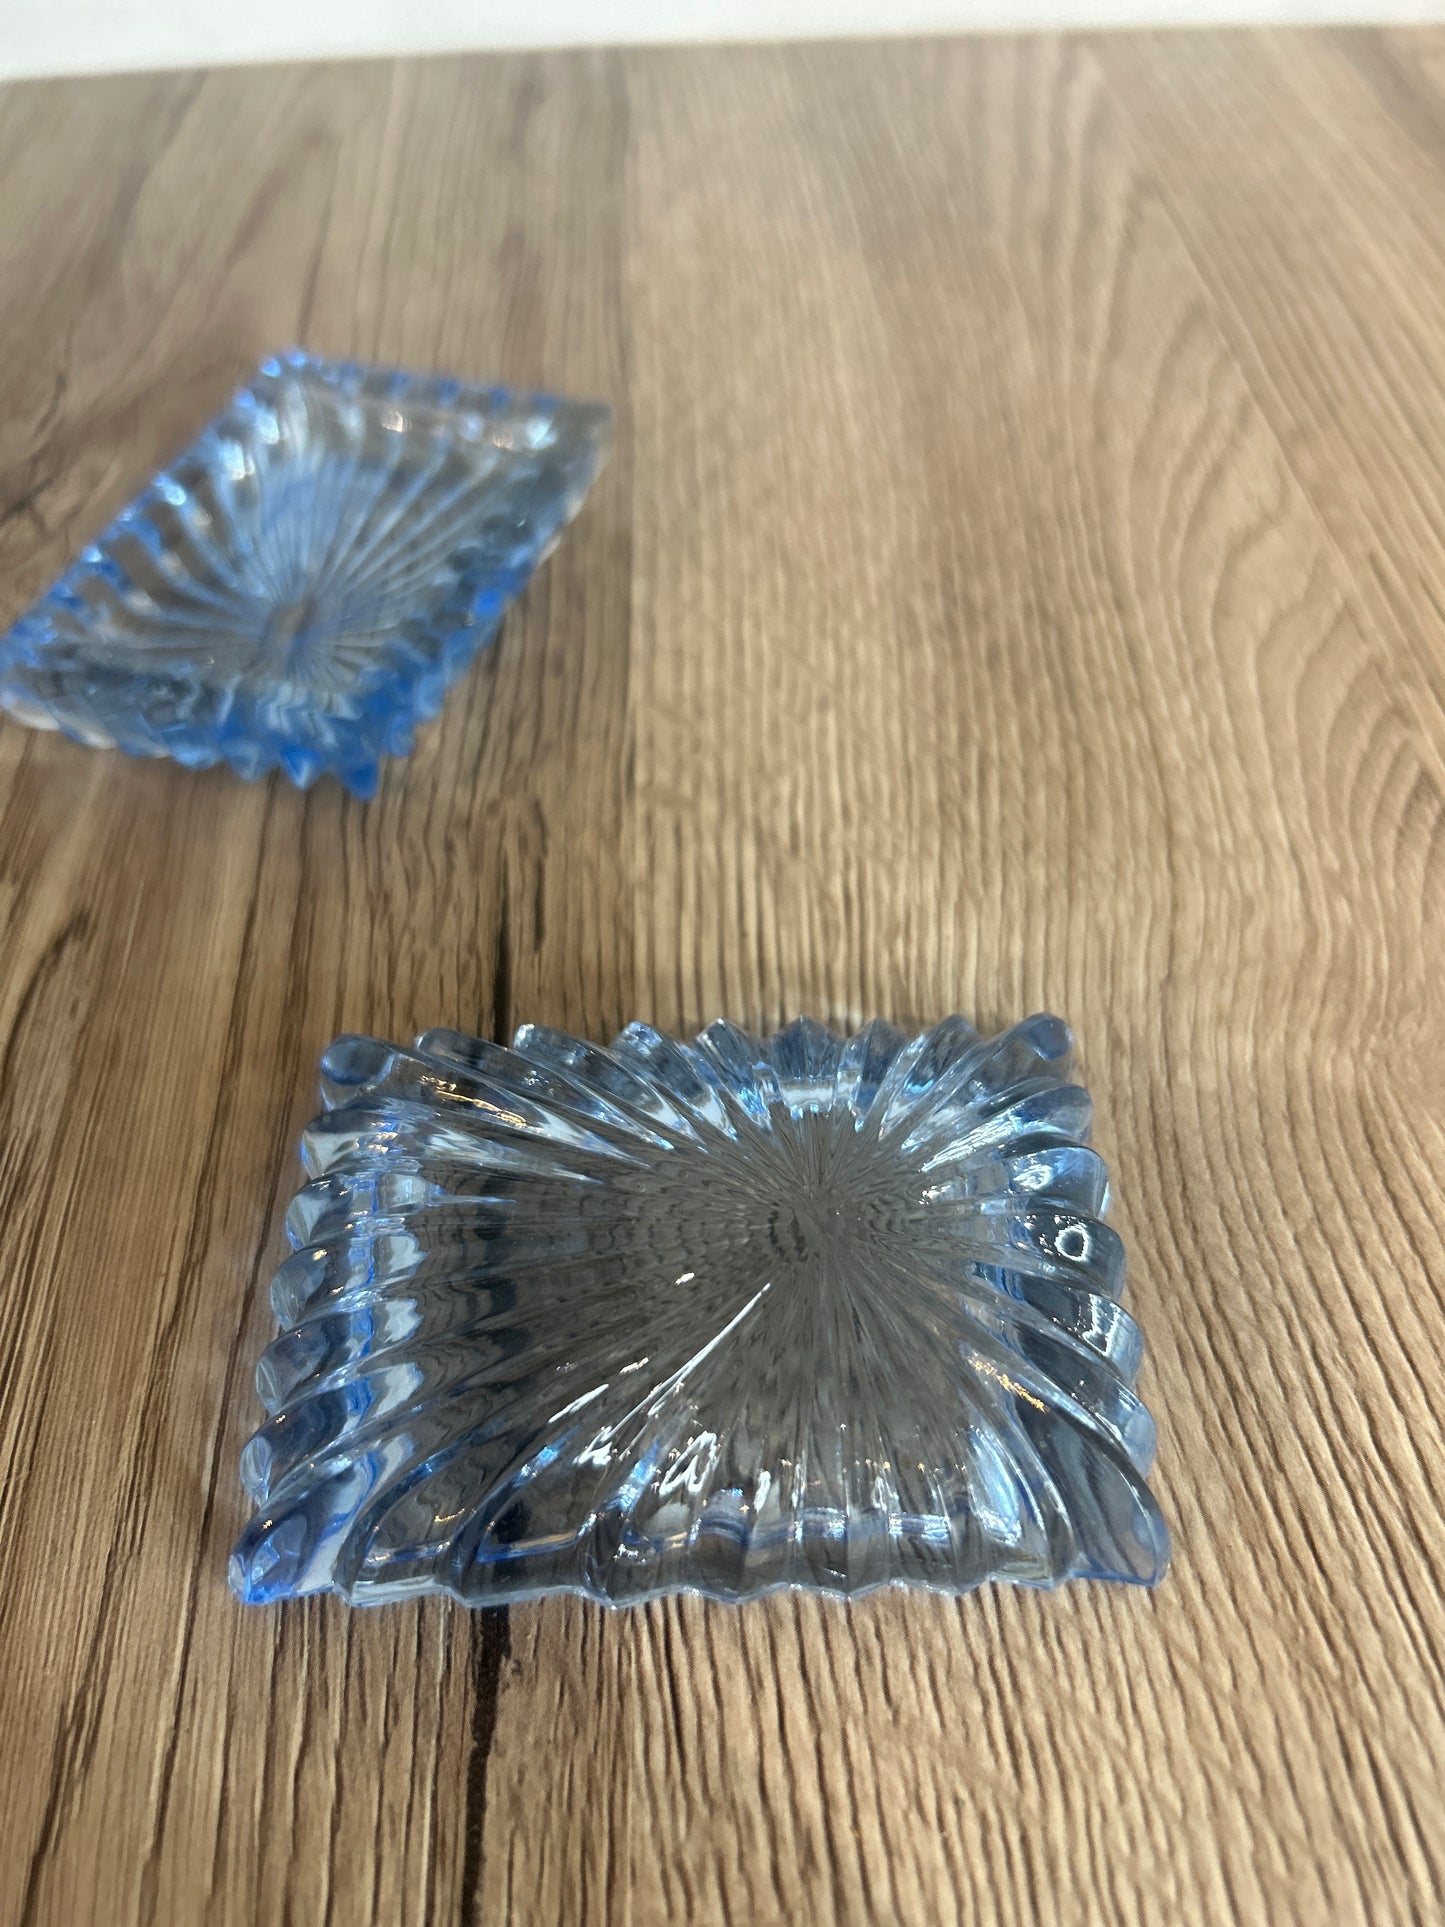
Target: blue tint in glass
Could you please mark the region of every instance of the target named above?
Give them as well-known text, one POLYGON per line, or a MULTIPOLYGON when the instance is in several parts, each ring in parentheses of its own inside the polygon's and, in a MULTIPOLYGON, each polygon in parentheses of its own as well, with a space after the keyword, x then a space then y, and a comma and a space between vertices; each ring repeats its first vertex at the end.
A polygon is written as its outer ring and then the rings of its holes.
POLYGON ((83 742, 205 767, 224 761, 248 779, 279 765, 301 786, 330 771, 360 796, 375 793, 381 756, 407 754, 417 722, 431 717, 579 507, 604 457, 610 416, 604 406, 323 361, 295 352, 268 359, 220 417, 137 497, 0 643, 0 704, 29 725, 57 727, 83 742))
POLYGON ((338 1039, 323 1062, 323 1113, 303 1140, 309 1182, 287 1214, 294 1251, 271 1286, 280 1330, 257 1374, 267 1415, 241 1462, 255 1510, 230 1562, 233 1588, 257 1604, 328 1588, 359 1604, 439 1591, 487 1605, 562 1589, 618 1605, 684 1589, 736 1600, 788 1586, 852 1595, 890 1584, 959 1592, 991 1579, 1047 1587, 1076 1576, 1153 1584, 1168 1562, 1168 1532, 1147 1483, 1156 1428, 1135 1390, 1143 1342, 1123 1306, 1124 1250, 1105 1222, 1106 1169, 1087 1145, 1089 1098, 1068 1076, 1069 1031, 1043 1016, 989 1040, 956 1017, 913 1039, 880 1022, 846 1038, 804 1019, 766 1040, 719 1022, 686 1045, 634 1024, 607 1049, 529 1025, 510 1049, 450 1032, 429 1032, 409 1050, 358 1037, 338 1039))

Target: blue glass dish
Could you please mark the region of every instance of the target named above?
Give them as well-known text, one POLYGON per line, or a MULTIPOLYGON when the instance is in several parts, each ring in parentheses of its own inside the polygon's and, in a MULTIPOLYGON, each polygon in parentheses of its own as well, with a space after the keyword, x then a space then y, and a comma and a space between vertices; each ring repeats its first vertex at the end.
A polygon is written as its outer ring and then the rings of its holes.
POLYGON ((224 761, 248 779, 279 765, 301 786, 330 771, 361 797, 375 793, 381 756, 408 753, 417 721, 431 717, 579 507, 604 457, 610 417, 606 407, 316 359, 295 351, 266 360, 226 410, 132 502, 0 643, 0 704, 27 724, 59 728, 83 742, 205 767, 224 761))
POLYGON ((1039 1016, 987 1041, 957 1016, 912 1039, 879 1021, 846 1038, 801 1019, 767 1042, 720 1022, 686 1045, 635 1023, 607 1049, 529 1025, 508 1048, 441 1030, 406 1048, 342 1037, 323 1059, 323 1113, 302 1141, 309 1180, 287 1215, 293 1251, 271 1285, 280 1331, 257 1370, 266 1419, 243 1452, 242 1478, 257 1508, 231 1556, 231 1584, 245 1602, 266 1602, 329 1588, 360 1604, 437 1591, 487 1605, 564 1589, 617 1605, 685 1589, 731 1601, 790 1586, 851 1595, 889 1584, 961 1592, 991 1578, 1047 1587, 1076 1575, 1152 1584, 1168 1563, 1168 1532, 1146 1482, 1156 1431, 1134 1388, 1143 1353, 1139 1328, 1119 1304, 1125 1255, 1104 1219, 1107 1173, 1087 1145, 1090 1100, 1068 1076, 1069 1031, 1039 1016))

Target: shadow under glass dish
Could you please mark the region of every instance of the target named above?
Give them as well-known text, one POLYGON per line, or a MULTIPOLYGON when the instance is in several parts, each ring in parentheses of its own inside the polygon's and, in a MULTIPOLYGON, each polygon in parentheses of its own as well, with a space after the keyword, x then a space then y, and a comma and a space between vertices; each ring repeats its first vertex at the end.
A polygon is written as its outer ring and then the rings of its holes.
POLYGON ((247 778, 279 765, 303 786, 329 770, 360 796, 375 792, 381 755, 408 753, 417 722, 431 717, 576 512, 605 455, 610 413, 603 406, 289 355, 268 359, 220 417, 126 509, 0 644, 0 704, 31 725, 60 728, 82 741, 205 767, 223 760, 247 778))
POLYGON ((243 1453, 243 1479, 258 1509, 232 1555, 232 1586, 255 1603, 331 1587, 358 1604, 441 1590, 478 1605, 568 1589, 616 1605, 686 1588, 733 1600, 789 1585, 849 1594, 892 1583, 959 1592, 991 1578, 1045 1586, 1079 1575, 1152 1584, 1167 1565, 1168 1533, 1147 1485, 1156 1429, 1133 1389, 1143 1354, 1139 1329, 1120 1305, 1124 1252, 1105 1222, 1105 1167, 1087 1146, 1090 1100, 1068 1077, 1069 1032, 1056 1018, 1036 1017, 989 1041, 955 1017, 912 1039, 879 1022, 845 1038, 802 1019, 766 1042, 720 1022, 686 1045, 634 1024, 607 1049, 527 1026, 509 1049, 451 1032, 428 1032, 410 1051, 365 1038, 340 1038, 323 1062, 324 1113, 303 1139, 310 1180, 287 1215, 294 1252, 272 1284, 280 1331, 257 1372, 267 1418, 243 1453))

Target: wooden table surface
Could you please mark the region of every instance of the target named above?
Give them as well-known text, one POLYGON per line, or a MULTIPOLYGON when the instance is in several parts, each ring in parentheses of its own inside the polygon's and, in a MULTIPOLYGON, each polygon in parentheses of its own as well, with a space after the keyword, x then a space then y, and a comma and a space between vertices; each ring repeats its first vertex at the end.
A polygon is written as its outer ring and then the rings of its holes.
POLYGON ((1411 1921, 1442 1907, 1445 1005, 1445 32, 1011 40, 524 56, 27 84, 0 91, 0 621, 9 620, 274 344, 611 397, 619 449, 574 530, 410 762, 389 767, 375 803, 128 760, 0 723, 0 1920, 53 1923, 1411 1921), (269 1280, 320 1050, 336 1031, 550 1022, 601 1038, 625 1021, 931 1020, 956 1008, 996 1026, 1043 1006, 1075 1023, 1128 1247, 1176 1562, 1163 1588, 771 1600, 738 1610, 684 1598, 617 1615, 565 1598, 484 1616, 436 1602, 359 1614, 330 1601, 242 1610, 224 1582, 269 1280))

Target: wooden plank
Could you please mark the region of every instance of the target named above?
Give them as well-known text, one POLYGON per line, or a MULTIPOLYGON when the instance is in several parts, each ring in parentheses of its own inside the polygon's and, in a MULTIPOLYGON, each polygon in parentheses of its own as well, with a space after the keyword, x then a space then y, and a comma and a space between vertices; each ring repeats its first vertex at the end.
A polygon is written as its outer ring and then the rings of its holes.
POLYGON ((0 1911, 7 1919, 150 1920, 1237 1920, 1427 1919, 1440 1909, 1441 745, 1423 445, 1393 469, 1320 368, 1349 341, 1365 394, 1403 396, 1393 347, 1408 336, 1418 390, 1445 379, 1421 265, 1432 242, 1433 42, 1387 44, 1414 76, 1402 95, 1346 39, 988 41, 512 57, 20 86, 0 93, 0 621, 22 605, 267 345, 327 350, 613 396, 618 457, 493 653, 374 803, 194 776, 0 727, 0 1911), (1040 1005, 1075 1021, 1149 1345, 1176 1567, 1159 1592, 877 1598, 603 1613, 572 1600, 473 1616, 440 1607, 242 1611, 223 1586, 243 1502, 234 1478, 314 1060, 342 1027, 404 1035, 436 1020, 502 1033, 524 1016, 604 1036, 628 1017, 927 1021, 955 1007, 999 1024, 1040 1005), (1267 209, 1246 138, 1274 102, 1275 143, 1254 149, 1321 224, 1326 190, 1390 271, 1373 335, 1308 263, 1286 252, 1271 285, 1305 320, 1272 333, 1244 303, 1267 209), (1214 108, 1235 156, 1186 191, 1214 108), (1348 108, 1353 186, 1327 115, 1348 108))
MULTIPOLYGON (((10 1684, 1 1694, 5 1916, 42 1920, 436 1920, 479 1875, 488 1746, 506 1623, 443 1609, 358 1616, 322 1602, 285 1616, 240 1613, 223 1587, 224 1559, 241 1517, 235 1455, 257 1412, 247 1382, 267 1330, 262 1300, 321 1048, 342 1027, 406 1035, 451 1012, 466 1027, 509 1029, 516 1009, 589 1031, 617 1025, 631 1005, 621 877, 628 580, 625 453, 497 646, 375 805, 132 763, 6 728, 3 857, 7 877, 5 1211, 6 1646, 10 1684)), ((5 471, 56 473, 11 534, 16 607, 270 344, 303 337, 321 349, 617 395, 620 239, 597 187, 617 142, 596 61, 557 59, 410 70, 379 67, 48 89, 98 152, 144 148, 135 183, 73 181, 58 145, 34 217, 56 232, 75 194, 83 241, 39 299, 22 276, 5 282, 14 364, 55 406, 34 410, 5 471)))
POLYGON ((1438 718, 1445 701, 1445 659, 1437 642, 1445 612, 1445 501, 1440 453, 1445 444, 1445 366, 1439 349, 1445 310, 1445 29, 1191 35, 1188 58, 1170 57, 1170 43, 1146 36, 1102 37, 1093 44, 1112 96, 1206 283, 1230 346, 1343 561, 1361 606, 1391 639, 1397 671, 1438 718))
POLYGON ((1420 1043, 1425 979, 1415 877, 1438 876, 1440 793, 1386 646, 1363 630, 1341 569, 1231 353, 1191 260, 1135 161, 1090 57, 1043 42, 648 65, 637 124, 638 238, 631 366, 637 415, 637 711, 644 1003, 687 1025, 720 1008, 758 1022, 804 1005, 827 1013, 1064 1010, 1078 1023, 1116 1174, 1166 1439, 1162 1485, 1180 1537, 1177 1568, 1161 1595, 868 1601, 849 1614, 783 1601, 744 1615, 677 1603, 648 1616, 638 1695, 656 1714, 631 1811, 635 1878, 659 1883, 657 1913, 903 1918, 1347 1918, 1419 1905, 1439 1875, 1431 1840, 1441 1742, 1431 1580, 1416 1543, 1440 1447, 1427 1374, 1440 1312, 1426 1273, 1438 1250, 1384 1143, 1411 1131, 1389 1066, 1420 1043), (718 1821, 677 1862, 655 1847, 701 1788, 718 1821), (769 1841, 769 1866, 733 1867, 739 1837, 769 1841))

